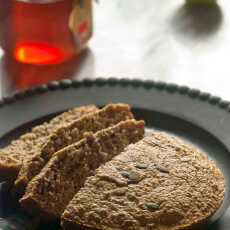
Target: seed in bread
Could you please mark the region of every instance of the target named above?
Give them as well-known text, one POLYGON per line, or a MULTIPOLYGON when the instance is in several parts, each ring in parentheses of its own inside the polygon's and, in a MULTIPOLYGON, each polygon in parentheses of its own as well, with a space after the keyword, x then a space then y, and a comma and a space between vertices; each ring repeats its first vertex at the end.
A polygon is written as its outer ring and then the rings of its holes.
POLYGON ((67 207, 62 217, 62 226, 66 230, 78 229, 79 226, 84 229, 117 230, 145 230, 149 229, 160 230, 172 230, 193 229, 194 226, 206 220, 216 212, 220 206, 224 198, 225 188, 223 175, 213 161, 209 160, 207 156, 190 146, 174 138, 162 133, 157 133, 147 137, 135 144, 127 147, 125 151, 98 169, 95 175, 87 179, 84 186, 74 197, 67 207))
POLYGON ((61 126, 67 125, 80 117, 89 113, 97 111, 97 107, 93 105, 84 106, 73 109, 58 116, 54 118, 50 121, 48 123, 46 122, 41 125, 34 127, 31 132, 23 135, 16 140, 12 141, 10 145, 0 150, 0 182, 7 181, 11 181, 11 182, 15 180, 21 167, 23 160, 29 157, 46 142, 47 137, 54 131, 61 126))
POLYGON ((17 197, 21 197, 24 193, 26 187, 28 183, 33 177, 39 173, 55 152, 82 139, 85 132, 92 132, 94 133, 105 128, 112 126, 122 121, 133 118, 133 115, 129 106, 125 104, 110 104, 100 110, 82 117, 67 125, 60 128, 53 132, 42 147, 38 149, 34 152, 33 156, 26 161, 24 161, 18 176, 17 180, 15 181, 14 192, 17 196, 17 197))
POLYGON ((69 201, 72 199, 75 194, 83 185, 87 177, 94 174, 95 169, 99 167, 102 164, 110 160, 124 150, 125 147, 142 139, 144 134, 144 121, 126 120, 112 127, 105 129, 94 134, 87 134, 85 138, 79 142, 65 148, 54 154, 50 160, 38 175, 33 178, 28 184, 25 195, 21 198, 20 202, 23 209, 30 213, 39 217, 44 220, 60 217, 69 201))

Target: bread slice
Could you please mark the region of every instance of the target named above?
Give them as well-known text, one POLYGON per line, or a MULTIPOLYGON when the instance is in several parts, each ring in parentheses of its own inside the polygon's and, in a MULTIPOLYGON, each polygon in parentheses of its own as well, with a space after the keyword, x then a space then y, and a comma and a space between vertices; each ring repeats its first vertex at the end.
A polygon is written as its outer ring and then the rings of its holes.
POLYGON ((14 193, 19 197, 24 194, 25 189, 28 183, 33 177, 39 173, 44 166, 49 160, 55 152, 82 139, 85 132, 92 132, 94 133, 102 129, 107 128, 127 119, 132 119, 133 115, 131 111, 129 106, 124 104, 111 104, 98 111, 89 114, 67 125, 68 126, 61 127, 54 132, 52 134, 45 143, 42 147, 36 150, 31 158, 24 162, 20 171, 17 179, 15 182, 14 193))
POLYGON ((55 130, 60 127, 68 124, 84 115, 88 113, 94 112, 98 110, 97 107, 93 105, 85 106, 75 108, 56 117, 51 120, 33 128, 31 132, 23 135, 16 140, 12 141, 10 145, 0 150, 0 182, 7 181, 14 181, 17 176, 22 164, 22 161, 31 155, 44 144, 48 136, 55 130))
POLYGON ((87 134, 85 138, 79 142, 63 149, 55 154, 38 175, 33 178, 28 185, 25 194, 20 201, 22 208, 31 214, 39 217, 44 220, 60 217, 69 201, 72 199, 75 194, 83 185, 87 177, 94 174, 95 169, 99 167, 102 164, 108 161, 121 152, 131 143, 135 143, 143 137, 144 133, 144 121, 127 120, 129 121, 124 121, 112 127, 103 130, 93 135, 92 133, 87 134))
POLYGON ((75 196, 66 209, 62 217, 62 225, 65 230, 79 229, 80 225, 83 229, 118 230, 137 230, 144 229, 171 230, 193 229, 194 226, 206 220, 215 213, 220 206, 224 198, 225 188, 224 177, 213 161, 209 160, 207 156, 190 146, 174 138, 162 133, 156 133, 145 138, 134 145, 130 145, 125 151, 98 169, 95 176, 88 178, 84 186, 75 196))

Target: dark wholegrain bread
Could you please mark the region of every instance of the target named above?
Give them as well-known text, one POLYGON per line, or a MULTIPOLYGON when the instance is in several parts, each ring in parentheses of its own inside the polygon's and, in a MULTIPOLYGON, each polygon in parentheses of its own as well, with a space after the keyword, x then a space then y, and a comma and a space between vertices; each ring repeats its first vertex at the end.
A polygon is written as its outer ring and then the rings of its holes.
POLYGON ((14 193, 19 197, 24 194, 25 189, 28 183, 33 177, 39 173, 55 152, 82 139, 85 132, 92 132, 94 133, 105 128, 107 128, 125 120, 132 119, 133 115, 129 106, 125 104, 110 104, 100 110, 82 117, 69 124, 65 126, 61 127, 54 132, 50 136, 42 147, 35 152, 32 157, 27 159, 27 161, 24 161, 15 184, 14 189, 14 193))
POLYGON ((78 229, 79 226, 85 229, 116 230, 179 230, 191 228, 207 219, 215 213, 220 206, 224 198, 225 188, 223 175, 213 161, 209 160, 207 156, 194 148, 174 138, 162 133, 156 133, 145 138, 139 142, 130 146, 122 153, 109 162, 102 166, 96 171, 96 175, 87 179, 84 186, 75 196, 66 209, 62 217, 62 225, 65 230, 78 229))
POLYGON ((17 176, 22 164, 23 160, 30 156, 38 149, 44 144, 48 136, 55 130, 61 126, 66 125, 70 123, 84 115, 88 113, 94 112, 98 110, 96 106, 92 105, 84 106, 75 108, 56 117, 51 120, 33 128, 29 133, 23 135, 16 140, 12 141, 10 145, 0 150, 0 182, 7 181, 14 181, 17 176))
POLYGON ((87 177, 94 174, 95 169, 99 167, 102 164, 110 160, 124 150, 130 143, 134 143, 143 138, 144 132, 144 121, 126 120, 112 127, 102 130, 95 134, 88 133, 84 139, 77 143, 67 147, 56 153, 53 156, 40 173, 31 180, 27 187, 25 195, 21 198, 20 202, 23 209, 32 214, 44 220, 60 217, 68 203, 83 185, 87 177))

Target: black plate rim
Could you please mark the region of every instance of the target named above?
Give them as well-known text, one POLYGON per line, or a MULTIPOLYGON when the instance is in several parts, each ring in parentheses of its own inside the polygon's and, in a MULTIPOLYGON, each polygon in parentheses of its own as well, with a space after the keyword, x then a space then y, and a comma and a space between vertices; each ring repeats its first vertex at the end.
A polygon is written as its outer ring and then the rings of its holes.
POLYGON ((161 81, 146 80, 123 78, 103 78, 89 79, 87 78, 83 80, 74 80, 66 79, 59 81, 52 81, 47 84, 43 84, 38 86, 29 88, 24 90, 20 90, 11 95, 3 97, 0 101, 0 109, 10 104, 15 103, 20 100, 22 100, 32 96, 39 95, 45 93, 49 91, 60 90, 65 90, 69 88, 92 87, 96 85, 100 87, 107 85, 112 86, 118 85, 124 87, 130 86, 134 88, 142 87, 147 90, 156 89, 159 91, 166 91, 170 93, 178 93, 182 95, 190 97, 190 98, 206 102, 213 106, 217 106, 221 109, 227 111, 225 112, 230 113, 230 101, 227 101, 218 96, 216 96, 198 89, 187 87, 189 86, 180 85, 172 83, 168 83, 161 81))

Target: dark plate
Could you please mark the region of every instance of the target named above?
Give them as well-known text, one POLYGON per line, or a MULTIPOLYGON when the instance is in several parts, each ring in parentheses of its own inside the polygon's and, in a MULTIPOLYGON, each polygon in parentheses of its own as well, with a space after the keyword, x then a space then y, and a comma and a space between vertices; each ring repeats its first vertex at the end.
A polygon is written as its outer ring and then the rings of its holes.
MULTIPOLYGON (((81 82, 72 82, 67 80, 59 83, 55 82, 48 85, 22 92, 17 94, 13 97, 4 99, 1 104, 0 113, 0 138, 2 147, 21 134, 27 131, 33 126, 38 124, 50 118, 56 114, 75 106, 86 104, 94 103, 101 106, 111 102, 118 102, 129 103, 133 108, 136 117, 145 120, 148 128, 166 131, 183 138, 202 149, 213 159, 214 159, 225 175, 226 183, 226 196, 223 205, 211 219, 204 229, 223 230, 230 230, 230 210, 226 211, 230 203, 230 156, 229 152, 230 148, 230 122, 229 103, 205 93, 171 84, 148 82, 109 79, 105 80, 99 79, 95 81, 88 80, 81 82)), ((20 212, 14 204, 8 194, 7 186, 3 186, 0 193, 0 214, 5 218, 10 215, 17 213, 11 220, 18 223, 19 229, 25 229, 28 218, 24 215, 20 215, 20 212)), ((40 229, 58 229, 58 224, 53 223, 45 227, 40 227, 40 229)))

